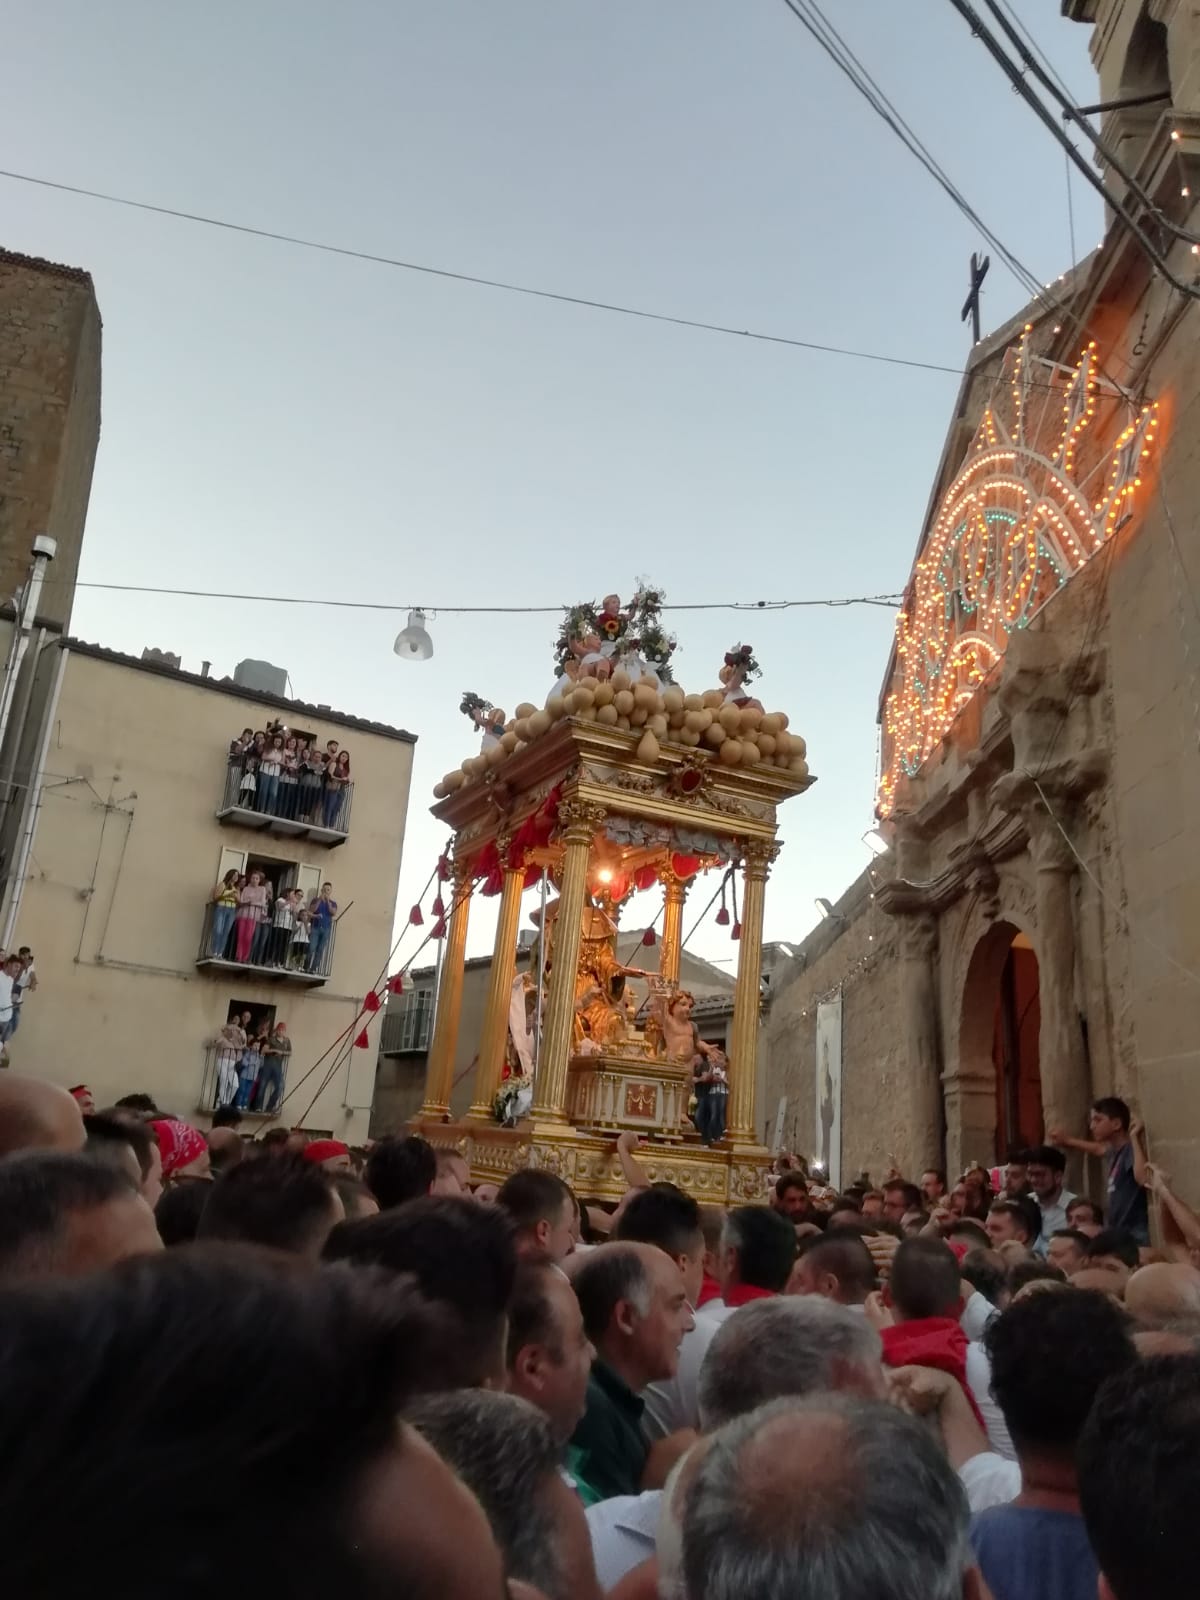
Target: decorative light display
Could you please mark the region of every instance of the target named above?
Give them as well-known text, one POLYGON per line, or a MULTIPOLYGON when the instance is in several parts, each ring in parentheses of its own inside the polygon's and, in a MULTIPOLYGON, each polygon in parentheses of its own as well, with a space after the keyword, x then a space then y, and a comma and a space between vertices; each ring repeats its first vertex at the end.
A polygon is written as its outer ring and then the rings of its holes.
POLYGON ((1012 631, 1024 628, 1084 564, 1129 521, 1158 426, 1155 404, 1136 410, 1103 380, 1095 342, 1089 343, 1073 370, 1038 356, 1029 325, 1007 355, 960 471, 942 498, 914 568, 897 622, 895 653, 884 711, 877 813, 891 814, 901 779, 914 776, 1003 657, 1012 631))

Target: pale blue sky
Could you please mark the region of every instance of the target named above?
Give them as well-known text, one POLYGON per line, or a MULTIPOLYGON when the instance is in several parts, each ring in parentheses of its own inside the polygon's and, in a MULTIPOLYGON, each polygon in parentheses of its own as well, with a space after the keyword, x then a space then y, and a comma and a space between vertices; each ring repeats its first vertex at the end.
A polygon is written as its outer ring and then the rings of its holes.
MULTIPOLYGON (((354 262, 0 180, 0 244, 89 268, 104 317, 104 419, 81 578, 427 604, 554 604, 631 588, 646 573, 676 601, 832 596, 900 590, 906 579, 958 379, 640 322, 354 262)), ((976 233, 877 120, 778 0, 347 0, 213 0, 199 8, 146 0, 51 0, 10 14, 4 42, 3 165, 18 171, 371 251, 698 318, 954 365, 968 348, 958 316, 976 233)), ((298 696, 402 725, 420 735, 400 905, 420 889, 444 836, 427 811, 430 786, 477 743, 456 705, 467 687, 510 709, 549 691, 554 618, 438 618, 432 663, 405 666, 390 649, 403 616, 81 593, 74 631, 120 649, 157 645, 227 672, 246 654, 287 666, 298 696)), ((877 698, 894 622, 889 612, 857 610, 675 616, 680 680, 707 688, 726 647, 746 636, 764 665, 763 697, 806 735, 817 786, 783 813, 785 849, 769 890, 767 937, 797 939, 862 867, 872 811, 877 698)), ((1069 264, 1063 157, 944 0, 828 0, 828 13, 988 222, 1044 281, 1069 264)), ((1016 0, 1016 9, 1083 102, 1096 97, 1084 28, 1060 20, 1057 0, 1016 0)), ((996 261, 985 292, 985 326, 1006 320, 1026 298, 996 261)), ((1099 238, 1099 208, 1074 186, 1079 253, 1099 238)), ((721 929, 697 935, 699 953, 729 958, 721 929)), ((489 944, 487 914, 476 919, 472 949, 489 944)))

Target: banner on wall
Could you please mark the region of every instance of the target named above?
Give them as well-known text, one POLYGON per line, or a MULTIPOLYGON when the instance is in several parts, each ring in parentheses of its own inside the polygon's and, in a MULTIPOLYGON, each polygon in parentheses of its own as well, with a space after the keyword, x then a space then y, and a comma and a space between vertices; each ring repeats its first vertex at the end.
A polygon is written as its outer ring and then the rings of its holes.
POLYGON ((816 1016, 816 1072, 815 1076, 817 1160, 823 1165, 829 1183, 836 1191, 841 1189, 842 1013, 842 996, 840 992, 835 996, 818 1004, 816 1016))

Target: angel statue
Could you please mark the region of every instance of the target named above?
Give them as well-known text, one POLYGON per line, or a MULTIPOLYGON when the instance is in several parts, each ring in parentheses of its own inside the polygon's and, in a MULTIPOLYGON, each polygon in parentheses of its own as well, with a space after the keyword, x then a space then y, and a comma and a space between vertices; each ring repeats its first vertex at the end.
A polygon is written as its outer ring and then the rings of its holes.
POLYGON ((485 753, 499 745, 504 729, 506 718, 503 710, 494 706, 475 693, 468 691, 463 694, 460 710, 482 734, 481 753, 485 753))

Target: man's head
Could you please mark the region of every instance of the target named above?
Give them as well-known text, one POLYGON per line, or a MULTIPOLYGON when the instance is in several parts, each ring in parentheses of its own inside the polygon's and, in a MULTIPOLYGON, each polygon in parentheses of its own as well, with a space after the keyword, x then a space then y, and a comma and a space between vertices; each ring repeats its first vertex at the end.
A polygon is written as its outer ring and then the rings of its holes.
POLYGON ((330 1138, 313 1140, 307 1143, 301 1154, 303 1160, 307 1163, 318 1167, 330 1175, 342 1172, 351 1172, 353 1164, 348 1146, 341 1140, 330 1138))
POLYGON ((861 1209, 861 1216, 863 1221, 870 1222, 878 1222, 884 1219, 884 1196, 881 1190, 869 1190, 862 1196, 861 1209))
POLYGON ((540 1168, 525 1168, 511 1175, 501 1187, 495 1202, 511 1219, 516 1232, 518 1250, 521 1254, 544 1255, 559 1263, 572 1251, 574 1242, 575 1202, 568 1185, 554 1174, 540 1168))
POLYGON ((382 1268, 392 1273, 412 1275, 425 1298, 446 1306, 456 1319, 460 1331, 455 1350, 444 1353, 462 1369, 458 1386, 504 1387, 506 1366, 507 1312, 515 1278, 516 1256, 509 1220, 495 1207, 480 1207, 468 1198, 428 1196, 359 1221, 340 1223, 329 1236, 324 1249, 324 1259, 382 1268))
POLYGON ((1089 1130, 1092 1140, 1103 1143, 1120 1143, 1127 1136, 1131 1121, 1131 1113, 1128 1104, 1117 1096, 1099 1098, 1093 1103, 1089 1116, 1089 1130))
POLYGON ((365 1179, 381 1210, 385 1211, 429 1194, 436 1177, 436 1157, 432 1146, 424 1139, 414 1135, 405 1138, 389 1137, 378 1141, 371 1150, 365 1169, 365 1179))
POLYGON ((114 1107, 119 1110, 126 1110, 146 1119, 162 1115, 153 1097, 144 1092, 132 1092, 117 1099, 114 1107))
POLYGON ((519 1263, 509 1307, 507 1352, 508 1390, 533 1404, 546 1415, 560 1443, 567 1443, 585 1410, 588 1377, 595 1352, 585 1330, 577 1296, 559 1268, 547 1258, 527 1257, 519 1263))
POLYGON ((1103 1229, 1104 1222, 1104 1212, 1101 1206, 1090 1200, 1078 1196, 1066 1206, 1066 1216, 1068 1226, 1092 1238, 1103 1229))
POLYGON ((1030 1193, 1030 1182, 1028 1172, 1028 1150, 1013 1150, 1009 1155, 1005 1168, 1004 1186, 1006 1195, 1011 1198, 1017 1198, 1030 1193))
POLYGON ((458 1151, 439 1147, 435 1152, 436 1176, 430 1192, 435 1195, 462 1196, 470 1193, 469 1178, 469 1167, 465 1159, 458 1151))
POLYGON ((862 1305, 877 1286, 875 1265, 860 1233, 833 1229, 804 1241, 788 1285, 789 1294, 818 1296, 845 1306, 862 1305))
POLYGON ((1047 1260, 1069 1276, 1081 1269, 1087 1260, 1089 1241, 1088 1237, 1076 1229, 1069 1227, 1052 1232, 1047 1242, 1047 1260))
POLYGON ((1027 1175, 1034 1195, 1040 1204, 1049 1205, 1057 1201, 1063 1185, 1066 1167, 1066 1156, 1062 1151, 1051 1145, 1042 1145, 1028 1152, 1027 1175))
POLYGON ((922 1196, 927 1206, 931 1206, 935 1202, 945 1196, 947 1189, 946 1174, 939 1169, 926 1169, 921 1176, 920 1188, 922 1196))
POLYGON ((1024 1199, 1005 1199, 994 1202, 989 1211, 985 1225, 990 1242, 995 1247, 1008 1242, 1016 1242, 1030 1249, 1038 1236, 1040 1219, 1030 1214, 1037 1209, 1024 1199))
POLYGON ((803 1174, 798 1172, 789 1172, 782 1175, 777 1181, 775 1187, 775 1209, 792 1221, 807 1219, 811 1212, 811 1203, 808 1191, 808 1184, 803 1174))
POLYGON ((344 1217, 342 1203, 329 1177, 319 1168, 293 1156, 276 1160, 250 1160, 226 1170, 212 1186, 200 1221, 198 1239, 233 1241, 269 1246, 316 1262, 333 1227, 344 1217))
POLYGON ((618 1240, 656 1245, 674 1260, 681 1270, 689 1303, 695 1307, 699 1298, 703 1279, 705 1246, 699 1204, 674 1185, 663 1184, 636 1192, 629 1201, 618 1220, 613 1237, 618 1240))
POLYGON ((1126 1315, 1106 1296, 1085 1289, 1036 1294, 1019 1301, 989 1324, 983 1339, 991 1362, 991 1391, 1002 1412, 1022 1467, 1038 1460, 1070 1465, 1087 1414, 1102 1383, 1137 1360, 1126 1315))
POLYGON ((0 1157, 28 1150, 54 1150, 64 1152, 79 1152, 86 1142, 83 1118, 78 1101, 67 1090, 49 1082, 5 1072, 0 1075, 0 1157))
POLYGON ((920 1211, 922 1202, 921 1191, 912 1183, 902 1180, 894 1180, 885 1184, 883 1188, 884 1202, 882 1219, 900 1225, 907 1213, 920 1211))
POLYGON ((963 1582, 972 1564, 965 1493, 940 1444, 919 1422, 884 1403, 827 1394, 804 1401, 782 1401, 728 1423, 712 1440, 687 1496, 683 1535, 686 1592, 697 1600, 746 1600, 749 1596, 819 1595, 824 1600, 910 1600, 960 1600, 979 1591, 963 1582))
POLYGON ((67 1600, 87 1589, 95 1554, 126 1516, 131 1482, 138 1484, 138 1555, 118 1585, 125 1600, 155 1600, 185 1551, 187 1572, 166 1585, 192 1597, 235 1590, 305 1600, 397 1594, 457 1600, 501 1599, 503 1583, 499 1554, 476 1501, 421 1439, 396 1420, 437 1346, 438 1331, 409 1291, 340 1272, 306 1273, 254 1256, 199 1250, 130 1263, 85 1282, 0 1295, 4 1358, 0 1365, 0 1450, 7 1467, 0 1488, 6 1579, 17 1593, 67 1600), (47 1538, 44 1511, 48 1475, 71 1512, 72 1538, 47 1538), (213 1538, 214 1484, 223 1503, 255 1509, 213 1538), (230 1406, 226 1397, 245 1392, 255 1403, 230 1406))
POLYGON ((679 1347, 684 1334, 694 1325, 681 1273, 675 1262, 657 1247, 639 1243, 618 1243, 598 1247, 573 1278, 586 1332, 600 1357, 637 1393, 649 1383, 672 1378, 677 1370, 679 1347))
POLYGON ((209 1130, 208 1141, 210 1168, 214 1175, 226 1171, 243 1160, 246 1154, 246 1147, 236 1129, 228 1126, 216 1126, 209 1130))
POLYGON ((36 1151, 7 1158, 0 1163, 0 1281, 49 1276, 73 1277, 104 1268, 131 1255, 158 1252, 162 1247, 153 1216, 132 1177, 111 1161, 86 1156, 36 1151))
POLYGON ((912 1321, 930 1318, 958 1318, 961 1307, 961 1279, 958 1260, 948 1245, 938 1239, 923 1237, 902 1240, 892 1259, 889 1288, 893 1309, 898 1321, 912 1321))
POLYGON ((362 1181, 348 1172, 333 1173, 334 1186, 341 1199, 346 1220, 354 1221, 380 1213, 378 1203, 362 1181))
POLYGON ((86 1153, 116 1166, 130 1178, 152 1209, 162 1191, 161 1176, 161 1160, 156 1141, 144 1123, 136 1118, 106 1111, 85 1117, 86 1153))
POLYGON ((796 1255, 795 1229, 790 1222, 772 1209, 761 1206, 743 1206, 731 1210, 726 1217, 722 1237, 718 1274, 723 1293, 737 1287, 751 1287, 774 1293, 782 1293, 788 1282, 796 1255))
POLYGON ((502 1553, 507 1576, 533 1585, 548 1600, 600 1600, 586 1518, 580 1501, 561 1477, 561 1445, 543 1414, 514 1395, 470 1390, 424 1397, 408 1410, 407 1419, 475 1495, 484 1511, 502 1553))
POLYGON ((333 890, 333 886, 331 882, 324 882, 321 887, 321 892, 323 897, 331 897, 333 890))
POLYGON ((1108 1227, 1090 1239, 1087 1252, 1089 1265, 1123 1269, 1127 1272, 1134 1272, 1140 1264, 1140 1248, 1135 1236, 1124 1230, 1108 1227))
POLYGON ((1200 1320, 1200 1271, 1189 1264, 1160 1262, 1141 1267, 1132 1274, 1126 1286, 1125 1307, 1143 1329, 1168 1329, 1177 1324, 1191 1331, 1200 1320))
POLYGON ((1111 1379, 1100 1391, 1081 1436, 1077 1452, 1079 1493, 1089 1540, 1100 1568, 1099 1600, 1158 1600, 1186 1588, 1186 1575, 1195 1565, 1195 1513, 1200 1500, 1200 1356, 1174 1355, 1146 1359, 1111 1379))
POLYGON ((880 1338, 867 1319, 818 1296, 777 1298, 755 1301, 721 1324, 711 1343, 700 1372, 698 1402, 702 1429, 708 1433, 772 1400, 838 1391, 882 1399, 884 1391, 880 1338))

